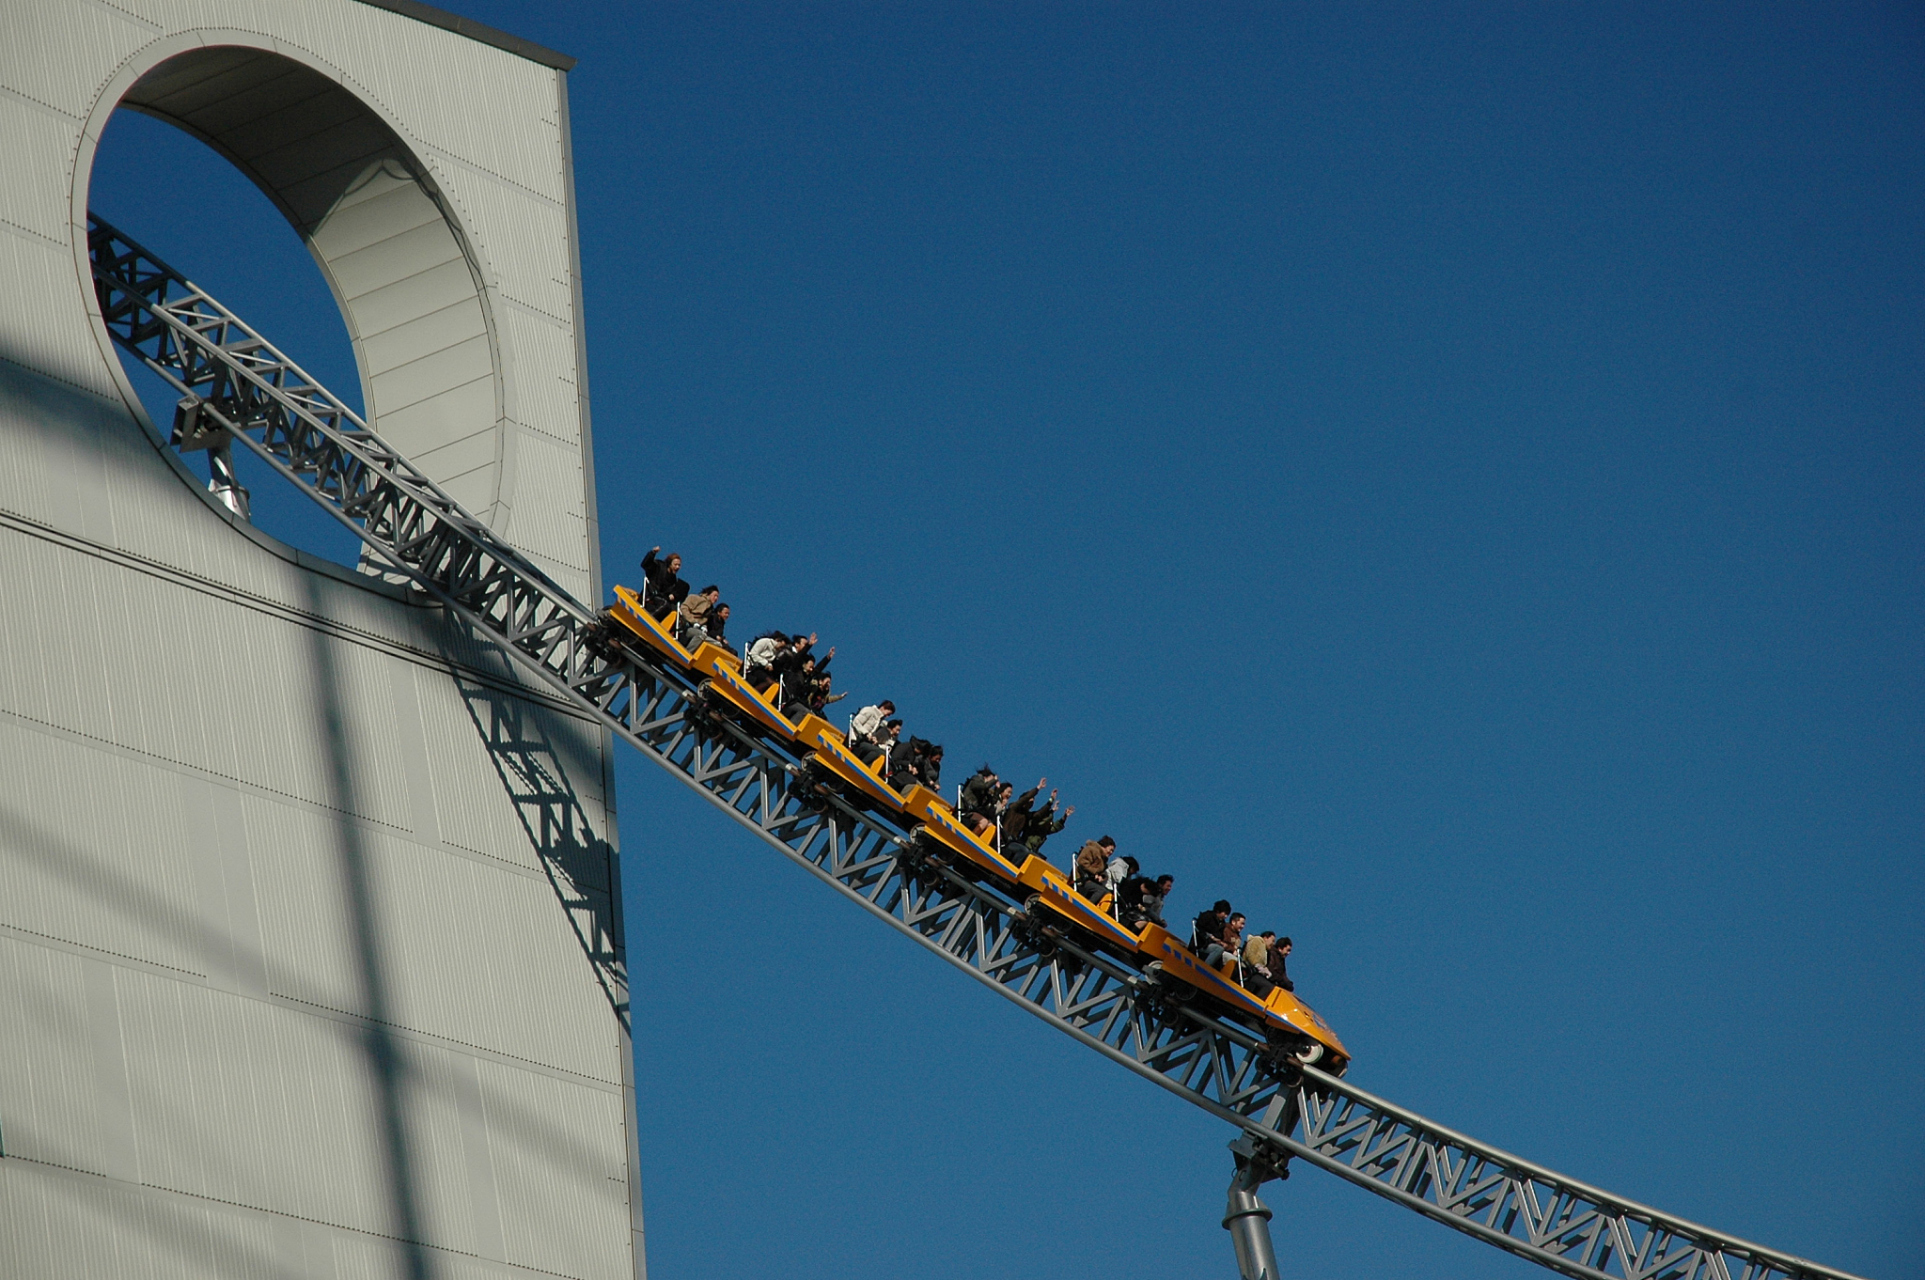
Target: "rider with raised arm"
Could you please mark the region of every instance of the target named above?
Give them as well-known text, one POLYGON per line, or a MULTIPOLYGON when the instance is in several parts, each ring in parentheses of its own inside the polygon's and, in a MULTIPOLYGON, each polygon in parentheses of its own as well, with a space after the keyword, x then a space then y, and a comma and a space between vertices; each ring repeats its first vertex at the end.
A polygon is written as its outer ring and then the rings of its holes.
POLYGON ((1060 833, 1075 810, 1075 806, 1068 806, 1059 813, 1055 811, 1056 792, 1052 791, 1048 800, 1041 808, 1032 812, 1024 825, 1023 842, 1029 853, 1041 854, 1042 847, 1051 836, 1060 833))
POLYGON ((663 622, 677 610, 689 592, 688 584, 678 576, 683 559, 677 552, 658 558, 661 549, 659 545, 652 548, 643 558, 641 565, 645 580, 644 607, 651 617, 663 622))

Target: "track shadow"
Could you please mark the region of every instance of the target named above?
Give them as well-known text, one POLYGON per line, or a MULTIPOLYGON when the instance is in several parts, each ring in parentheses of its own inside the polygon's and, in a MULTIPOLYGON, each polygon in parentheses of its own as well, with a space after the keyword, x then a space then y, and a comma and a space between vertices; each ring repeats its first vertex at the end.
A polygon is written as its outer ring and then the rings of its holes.
POLYGON ((583 951, 612 1010, 625 1032, 631 1031, 624 942, 620 933, 616 864, 610 842, 595 833, 543 718, 556 714, 451 671, 470 718, 583 951))
MULTIPOLYGON (((411 643, 437 657, 452 674, 504 788, 618 1020, 628 1028, 628 1004, 615 860, 609 841, 595 834, 569 777, 585 768, 601 769, 598 753, 571 742, 556 742, 530 708, 524 698, 486 685, 477 675, 513 687, 529 679, 501 651, 496 642, 399 587, 275 543, 217 506, 201 491, 205 515, 307 571, 300 575, 303 608, 321 620, 337 616, 330 597, 346 586, 388 598, 411 643)), ((52 379, 26 363, 27 355, 0 342, 0 413, 12 428, 39 432, 83 476, 104 478, 112 471, 159 483, 167 469, 191 491, 203 488, 174 451, 142 431, 129 414, 52 379)), ((118 547, 106 494, 77 494, 54 511, 20 513, 70 534, 118 547)), ((333 805, 338 810, 351 801, 349 777, 333 805)), ((310 628, 310 644, 320 650, 322 632, 310 628)))
MULTIPOLYGON (((511 689, 527 679, 489 642, 478 644, 462 623, 381 583, 273 545, 209 504, 206 515, 306 570, 287 602, 319 619, 333 618, 343 589, 367 590, 397 605, 412 642, 447 665, 506 793, 624 1033, 630 1020, 615 859, 611 842, 597 834, 570 776, 601 765, 597 752, 552 731, 545 718, 562 714, 511 689)), ((352 1032, 366 1063, 398 1274, 413 1280, 430 1280, 444 1271, 426 1237, 419 1140, 410 1122, 428 1085, 410 1066, 410 1055, 391 1025, 396 1015, 392 963, 385 940, 404 923, 380 900, 360 800, 371 781, 359 775, 339 660, 333 645, 343 642, 322 625, 305 625, 309 665, 345 934, 357 987, 359 1024, 352 1032)), ((193 491, 202 485, 171 450, 145 433, 122 407, 60 383, 35 367, 32 355, 0 341, 0 417, 7 429, 37 440, 28 449, 56 446, 61 465, 53 504, 29 503, 16 517, 107 548, 122 548, 103 482, 110 474, 161 485, 163 470, 193 491)), ((231 945, 180 904, 137 894, 128 904, 166 932, 203 949, 231 945)), ((583 1161, 572 1140, 538 1115, 514 1116, 530 1152, 571 1170, 583 1161)), ((81 850, 62 850, 58 870, 78 881, 96 860, 81 850)), ((0 811, 0 838, 22 839, 24 817, 0 811)), ((234 536, 210 523, 211 537, 234 536)))

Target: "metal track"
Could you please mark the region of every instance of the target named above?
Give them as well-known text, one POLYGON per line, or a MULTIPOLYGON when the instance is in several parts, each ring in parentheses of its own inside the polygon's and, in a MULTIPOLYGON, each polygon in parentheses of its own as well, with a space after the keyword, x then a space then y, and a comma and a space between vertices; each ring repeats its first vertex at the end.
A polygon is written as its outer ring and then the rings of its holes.
POLYGON ((895 822, 800 786, 808 764, 792 747, 714 713, 691 677, 643 651, 609 643, 596 617, 378 438, 358 416, 216 301, 103 220, 89 215, 89 243, 101 315, 112 338, 181 393, 185 402, 348 525, 372 553, 467 623, 501 644, 524 668, 772 845, 876 915, 1053 1026, 1269 1145, 1489 1243, 1578 1280, 1856 1280, 1847 1274, 1742 1241, 1602 1192, 1448 1130, 1320 1072, 1279 1063, 1249 1030, 1167 1000, 1158 984, 1129 966, 1044 931, 1017 900, 920 855, 911 833, 895 822))

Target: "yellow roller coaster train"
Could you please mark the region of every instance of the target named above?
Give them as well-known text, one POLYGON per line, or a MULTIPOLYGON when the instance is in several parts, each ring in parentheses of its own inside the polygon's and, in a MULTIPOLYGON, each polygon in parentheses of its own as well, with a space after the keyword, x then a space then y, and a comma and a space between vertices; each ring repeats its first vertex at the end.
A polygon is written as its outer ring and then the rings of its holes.
POLYGON ((1027 851, 1020 866, 960 821, 951 805, 921 784, 899 793, 849 749, 843 733, 814 714, 795 724, 744 679, 740 660, 729 648, 706 642, 691 651, 645 609, 637 592, 618 585, 609 617, 627 633, 678 666, 708 680, 706 687, 753 731, 809 750, 812 763, 842 784, 846 801, 902 822, 918 840, 947 854, 951 865, 978 880, 990 880, 1029 909, 1041 928, 1117 958, 1155 980, 1176 1000, 1199 1000, 1210 1010, 1261 1031, 1275 1047, 1300 1061, 1341 1077, 1350 1055, 1324 1019, 1280 985, 1261 998, 1236 981, 1237 965, 1233 956, 1214 968, 1160 924, 1148 922, 1134 932, 1115 917, 1110 896, 1093 902, 1045 858, 1027 851))

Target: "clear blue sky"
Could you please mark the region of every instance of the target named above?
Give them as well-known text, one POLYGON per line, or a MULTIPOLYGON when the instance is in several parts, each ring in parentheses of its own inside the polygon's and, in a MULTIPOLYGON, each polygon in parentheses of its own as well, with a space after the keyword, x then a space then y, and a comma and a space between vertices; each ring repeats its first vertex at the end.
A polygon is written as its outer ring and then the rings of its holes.
MULTIPOLYGON (((583 58, 570 79, 606 573, 623 581, 656 542, 723 587, 743 635, 770 625, 821 631, 857 699, 888 696, 963 769, 987 758, 1024 784, 1045 773, 1079 809, 1063 841, 1110 832, 1194 910, 1219 895, 1296 938, 1298 987, 1345 1036, 1362 1086, 1615 1192, 1880 1280, 1925 1276, 1925 1197, 1911 1168, 1925 1132, 1925 761, 1925 242, 1925 23, 1917 8, 1436 7, 1014 6, 731 9, 474 1, 461 12, 583 58)), ((1220 1216, 1231 1131, 1065 1039, 877 925, 627 752, 618 769, 651 1267, 655 1280, 760 1273, 829 1278, 1233 1275, 1220 1216)), ((98 202, 340 384, 353 382, 339 322, 293 237, 237 194, 193 215, 153 166, 209 164, 144 120, 109 139, 98 202)), ((1308 1169, 1266 1193, 1288 1276, 1478 1279, 1543 1273, 1308 1169)))

